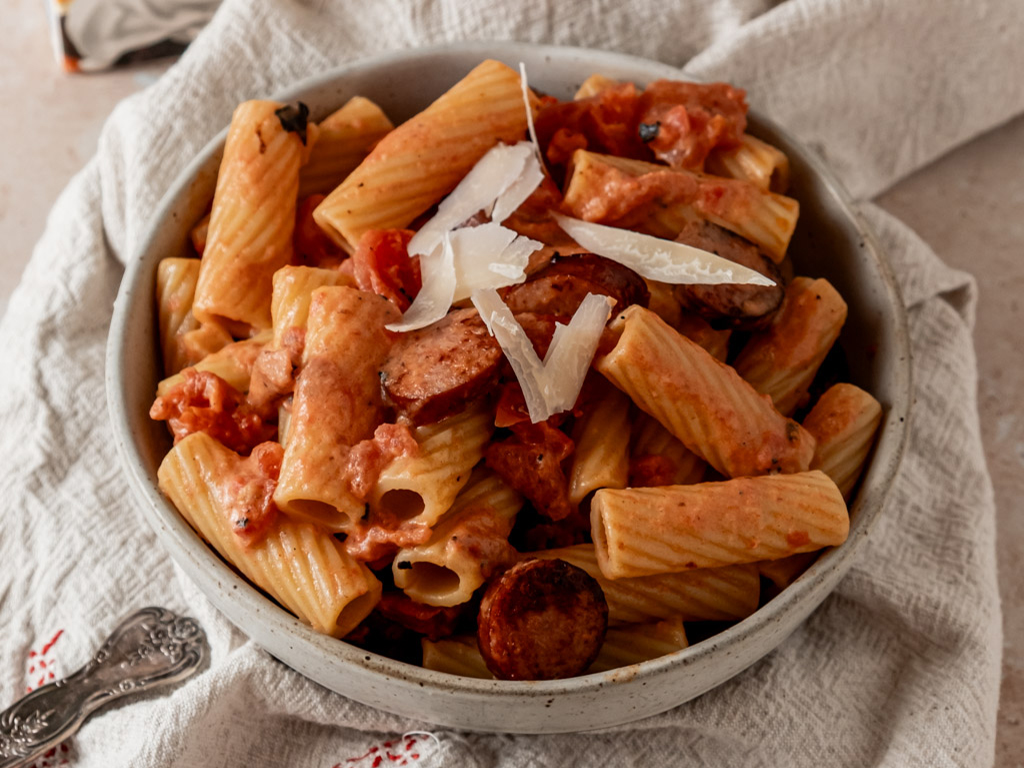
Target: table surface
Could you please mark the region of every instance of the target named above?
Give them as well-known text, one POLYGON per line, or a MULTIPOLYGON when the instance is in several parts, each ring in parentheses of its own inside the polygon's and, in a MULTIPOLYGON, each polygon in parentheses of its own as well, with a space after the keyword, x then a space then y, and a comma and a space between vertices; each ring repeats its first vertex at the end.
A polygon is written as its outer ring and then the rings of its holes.
MULTIPOLYGON (((1024 545, 1024 516, 1015 515, 1024 492, 1024 359, 1018 348, 1024 338, 1024 164, 1024 117, 995 130, 958 149, 881 195, 876 202, 911 226, 950 265, 974 273, 981 291, 974 337, 979 367, 979 409, 983 438, 994 485, 998 515, 998 554, 1005 629, 1003 679, 996 746, 997 768, 1024 768, 1024 582, 1015 575, 1015 560, 1024 545)), ((47 214, 60 191, 95 151, 101 126, 117 101, 151 83, 166 68, 167 62, 99 75, 64 76, 53 59, 46 22, 38 0, 3 0, 11 8, 3 17, 12 25, 0 54, 0 102, 9 106, 0 113, 0 145, 10 149, 0 155, 0 315, 6 310, 8 299, 44 227, 47 214)))

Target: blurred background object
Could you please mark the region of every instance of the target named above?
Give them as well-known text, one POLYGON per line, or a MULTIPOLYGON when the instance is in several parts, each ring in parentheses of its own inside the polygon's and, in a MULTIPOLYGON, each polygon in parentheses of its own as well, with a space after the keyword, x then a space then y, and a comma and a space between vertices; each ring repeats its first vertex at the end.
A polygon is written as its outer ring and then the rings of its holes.
POLYGON ((50 19, 53 44, 58 63, 68 72, 86 72, 180 54, 212 17, 221 0, 46 0, 50 19))

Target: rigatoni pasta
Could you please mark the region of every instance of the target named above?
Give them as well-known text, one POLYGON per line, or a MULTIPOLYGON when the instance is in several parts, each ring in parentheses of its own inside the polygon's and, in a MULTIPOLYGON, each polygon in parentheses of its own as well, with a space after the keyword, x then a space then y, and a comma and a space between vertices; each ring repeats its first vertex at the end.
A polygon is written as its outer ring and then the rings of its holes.
POLYGON ((836 484, 845 497, 849 498, 864 466, 882 416, 882 407, 872 395, 849 383, 838 383, 824 393, 804 420, 804 426, 816 439, 816 450, 812 466, 828 475, 836 484))
POLYGON ((594 363, 597 370, 628 395, 638 407, 655 418, 685 445, 726 476, 736 477, 774 472, 801 472, 809 467, 814 451, 814 438, 797 423, 782 416, 730 367, 713 358, 702 348, 669 327, 655 314, 639 306, 631 306, 614 322, 613 327, 621 328, 621 336, 613 349, 594 363))
POLYGON ((273 501, 287 514, 337 532, 350 528, 364 515, 365 501, 355 496, 345 479, 351 475, 348 460, 355 444, 372 436, 383 406, 378 386, 374 386, 377 370, 390 344, 384 326, 399 316, 396 309, 386 299, 345 286, 319 288, 312 293, 302 371, 297 381, 281 475, 273 501))
POLYGON ((595 494, 591 509, 592 534, 601 571, 607 578, 616 579, 774 559, 844 543, 849 531, 849 518, 841 492, 823 472, 817 471, 734 479, 729 481, 658 489, 601 490, 595 494))
POLYGON ((261 541, 248 548, 233 534, 225 510, 225 489, 246 477, 242 458, 203 432, 198 432, 181 441, 164 458, 158 473, 161 489, 211 545, 251 580, 316 630, 338 637, 344 636, 368 615, 380 597, 381 585, 366 566, 349 558, 333 538, 313 525, 294 522, 280 516, 261 541))
POLYGON ((479 65, 428 108, 385 136, 360 166, 319 205, 314 214, 316 221, 338 244, 351 250, 367 230, 405 227, 449 192, 483 155, 498 142, 515 142, 524 135, 527 125, 518 73, 498 61, 486 61, 479 65))
POLYGON ((248 101, 236 108, 225 145, 192 313, 202 322, 222 321, 235 324, 236 328, 270 329, 272 281, 275 272, 290 262, 300 168, 306 161, 315 138, 315 127, 303 126, 301 130, 288 130, 278 114, 286 105, 268 101, 248 101))
POLYGON ((430 539, 423 544, 400 549, 394 558, 392 569, 395 585, 416 601, 430 606, 452 606, 467 602, 492 573, 516 559, 517 554, 507 541, 516 515, 523 503, 523 498, 496 476, 484 470, 477 470, 441 520, 433 527, 430 539))
POLYGON ((362 161, 372 149, 394 126, 380 107, 365 97, 357 96, 349 100, 345 105, 322 120, 318 125, 318 137, 307 163, 300 171, 299 199, 315 193, 328 193, 341 183, 362 161))
POLYGON ((610 578, 601 570, 594 544, 581 544, 575 546, 538 552, 534 556, 547 559, 558 558, 581 568, 598 581, 605 595, 609 610, 609 620, 613 625, 650 622, 679 617, 684 621, 735 621, 751 615, 759 605, 760 585, 757 566, 741 565, 691 570, 632 578, 610 578))
POLYGON ((777 410, 784 415, 790 416, 802 402, 818 369, 836 340, 846 319, 847 305, 827 280, 798 277, 788 286, 784 304, 772 325, 765 331, 754 335, 741 351, 734 364, 737 372, 759 392, 770 396, 777 410))

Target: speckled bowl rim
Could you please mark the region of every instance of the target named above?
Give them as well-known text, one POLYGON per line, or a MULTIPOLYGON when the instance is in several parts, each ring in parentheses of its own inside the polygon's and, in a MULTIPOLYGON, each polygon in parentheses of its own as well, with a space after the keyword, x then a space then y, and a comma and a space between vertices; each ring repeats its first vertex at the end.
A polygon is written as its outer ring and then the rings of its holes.
MULTIPOLYGON (((211 156, 218 153, 226 135, 226 127, 205 147, 172 184, 153 215, 140 248, 129 261, 114 308, 106 356, 107 401, 121 461, 147 519, 168 551, 208 597, 241 629, 249 634, 253 622, 261 623, 264 630, 283 633, 315 653, 378 675, 382 685, 405 685, 483 698, 496 693, 514 694, 517 699, 557 697, 623 680, 620 670, 555 681, 517 682, 482 680, 454 676, 395 661, 317 633, 271 601, 231 569, 192 530, 157 487, 155 474, 148 472, 125 404, 130 383, 125 373, 129 351, 124 345, 129 320, 130 294, 141 287, 137 285, 161 225, 174 199, 191 183, 211 156), (238 610, 224 610, 226 600, 238 610)), ((857 499, 857 518, 847 542, 823 555, 800 579, 745 620, 687 649, 627 668, 629 681, 654 680, 669 668, 689 664, 751 642, 768 625, 814 609, 850 567, 870 534, 896 477, 907 444, 912 396, 910 351, 906 315, 898 286, 883 252, 846 191, 825 164, 777 125, 752 114, 757 124, 784 137, 825 185, 833 206, 855 224, 865 243, 863 251, 875 261, 893 310, 895 327, 891 329, 901 364, 893 373, 894 396, 870 471, 871 497, 857 499), (814 595, 823 583, 831 583, 825 595, 814 595)), ((346 65, 302 82, 274 96, 279 101, 292 101, 308 91, 381 66, 448 54, 515 61, 524 58, 551 62, 574 56, 592 63, 594 70, 641 69, 651 78, 680 76, 678 68, 628 55, 577 48, 507 42, 471 42, 389 53, 346 65)), ((700 694, 703 690, 680 699, 676 704, 700 694)), ((778 642, 757 657, 769 654, 778 642)))

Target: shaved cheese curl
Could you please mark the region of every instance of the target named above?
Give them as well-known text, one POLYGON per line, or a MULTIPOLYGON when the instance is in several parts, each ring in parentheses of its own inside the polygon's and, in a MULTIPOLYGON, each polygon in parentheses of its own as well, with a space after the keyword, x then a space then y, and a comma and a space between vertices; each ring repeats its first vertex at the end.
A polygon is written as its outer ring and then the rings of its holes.
POLYGON ((526 113, 528 130, 534 150, 536 156, 545 174, 547 173, 536 132, 534 123, 533 114, 529 98, 530 93, 525 63, 520 61, 519 66, 522 94, 526 113))
MULTIPOLYGON (((426 255, 432 253, 440 244, 445 233, 455 229, 481 210, 490 214, 495 203, 509 188, 517 188, 521 194, 522 187, 517 185, 528 163, 533 157, 533 150, 529 142, 520 142, 514 145, 499 143, 486 153, 439 206, 437 212, 416 234, 409 243, 409 255, 426 255)), ((522 196, 524 200, 531 193, 531 189, 522 196)), ((503 210, 511 202, 506 200, 503 204, 503 210)))
POLYGON ((422 286, 411 306, 404 314, 400 322, 386 325, 387 330, 394 332, 406 332, 419 329, 438 321, 446 315, 451 306, 457 285, 453 248, 449 236, 445 233, 439 248, 435 249, 432 253, 421 257, 422 286))
POLYGON ((541 243, 519 235, 514 231, 492 222, 483 225, 455 230, 448 235, 453 250, 455 274, 457 283, 452 301, 460 301, 469 297, 476 290, 487 288, 499 288, 524 282, 526 278, 525 270, 531 254, 542 247, 541 243))
POLYGON ((509 309, 492 288, 473 292, 472 299, 489 330, 499 343, 521 386, 531 421, 536 424, 574 406, 611 311, 613 301, 604 295, 588 294, 574 315, 568 326, 558 323, 550 346, 542 363, 529 338, 509 309))
POLYGON ((709 252, 680 243, 650 236, 619 228, 580 220, 553 212, 554 217, 561 228, 581 246, 596 254, 617 262, 633 270, 645 278, 673 284, 743 284, 774 286, 775 282, 758 272, 709 252))

